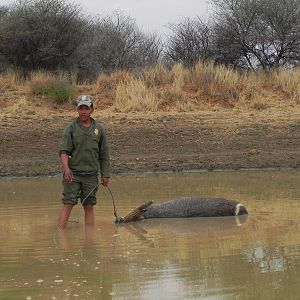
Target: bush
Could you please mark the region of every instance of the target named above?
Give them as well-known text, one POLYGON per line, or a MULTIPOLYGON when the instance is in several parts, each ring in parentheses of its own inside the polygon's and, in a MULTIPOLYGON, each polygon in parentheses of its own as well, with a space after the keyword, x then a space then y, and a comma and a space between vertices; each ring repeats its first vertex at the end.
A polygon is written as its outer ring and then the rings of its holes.
POLYGON ((75 97, 75 89, 66 79, 62 78, 57 78, 51 75, 45 73, 39 72, 34 74, 31 80, 30 84, 31 92, 37 95, 45 96, 50 98, 57 104, 62 104, 68 102, 75 97))
POLYGON ((59 82, 59 81, 54 84, 46 89, 46 95, 47 95, 54 100, 54 102, 58 104, 62 104, 68 102, 73 98, 74 98, 75 93, 73 88, 69 83, 65 82, 59 82))

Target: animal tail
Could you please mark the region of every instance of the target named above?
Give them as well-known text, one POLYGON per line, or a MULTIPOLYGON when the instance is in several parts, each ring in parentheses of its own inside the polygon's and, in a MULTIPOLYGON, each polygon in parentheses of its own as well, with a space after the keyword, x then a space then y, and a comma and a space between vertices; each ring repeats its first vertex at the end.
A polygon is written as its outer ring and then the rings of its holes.
POLYGON ((248 212, 244 205, 242 203, 238 203, 236 206, 235 211, 235 216, 248 214, 248 212))

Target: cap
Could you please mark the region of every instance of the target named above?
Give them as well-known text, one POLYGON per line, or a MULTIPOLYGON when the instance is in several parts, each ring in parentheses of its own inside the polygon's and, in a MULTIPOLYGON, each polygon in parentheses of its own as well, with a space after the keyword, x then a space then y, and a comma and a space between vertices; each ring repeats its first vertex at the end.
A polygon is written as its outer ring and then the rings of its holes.
POLYGON ((84 105, 89 106, 87 107, 91 107, 93 103, 93 97, 89 95, 82 95, 78 96, 76 100, 77 106, 78 107, 84 105))

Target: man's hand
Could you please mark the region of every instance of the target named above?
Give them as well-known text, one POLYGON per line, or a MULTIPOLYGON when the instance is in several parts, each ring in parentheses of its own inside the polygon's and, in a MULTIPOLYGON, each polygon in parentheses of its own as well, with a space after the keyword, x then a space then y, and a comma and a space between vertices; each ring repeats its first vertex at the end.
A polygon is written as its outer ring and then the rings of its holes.
POLYGON ((109 179, 110 178, 104 177, 102 178, 101 179, 101 184, 105 187, 108 185, 109 179))
POLYGON ((69 157, 69 155, 65 153, 63 153, 60 155, 60 159, 63 167, 64 173, 64 179, 70 183, 72 182, 73 178, 73 174, 69 167, 68 163, 69 157))
POLYGON ((64 168, 64 179, 68 181, 70 183, 71 183, 73 179, 73 175, 72 171, 68 168, 64 168))

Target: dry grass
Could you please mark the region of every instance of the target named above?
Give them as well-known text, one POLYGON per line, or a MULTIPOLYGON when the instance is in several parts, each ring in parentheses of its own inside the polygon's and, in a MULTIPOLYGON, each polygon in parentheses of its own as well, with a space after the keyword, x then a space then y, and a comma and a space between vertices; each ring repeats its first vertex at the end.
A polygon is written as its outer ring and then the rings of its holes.
POLYGON ((11 110, 12 113, 18 113, 22 111, 26 111, 29 105, 28 106, 28 101, 26 97, 24 96, 21 97, 12 105, 11 110))
MULTIPOLYGON (((247 111, 261 111, 275 108, 294 107, 300 105, 300 68, 291 71, 285 70, 276 70, 268 73, 264 72, 239 72, 221 65, 217 65, 213 62, 203 62, 199 61, 194 67, 189 69, 180 64, 176 64, 170 69, 160 64, 152 68, 146 69, 138 74, 133 74, 126 71, 120 71, 110 74, 100 74, 96 80, 90 84, 76 86, 79 93, 90 94, 95 97, 97 107, 110 109, 114 112, 195 112, 205 108, 236 108, 247 111)), ((58 82, 66 82, 67 80, 64 74, 54 75, 42 71, 33 73, 27 81, 22 80, 18 72, 8 71, 0 76, 0 104, 3 108, 4 97, 15 100, 10 102, 11 109, 15 110, 24 99, 39 97, 44 97, 48 87, 54 85, 58 82)), ((76 83, 76 69, 68 82, 76 83)))
POLYGON ((176 111, 180 112, 185 111, 190 111, 190 104, 186 103, 187 99, 186 85, 187 81, 188 70, 184 68, 181 64, 175 64, 172 69, 168 71, 164 68, 164 72, 163 80, 156 86, 152 86, 153 93, 154 93, 159 103, 158 109, 165 111, 176 111))
POLYGON ((50 74, 46 72, 40 71, 36 71, 38 72, 33 72, 30 77, 30 79, 28 83, 28 86, 33 94, 42 94, 44 90, 45 87, 49 85, 49 86, 56 82, 57 80, 55 76, 50 74))
POLYGON ((114 111, 121 112, 144 111, 157 111, 158 107, 158 102, 153 92, 145 84, 141 79, 133 79, 128 82, 118 84, 116 90, 116 100, 114 106, 114 111))
POLYGON ((209 99, 218 104, 227 107, 235 106, 233 105, 239 100, 242 87, 242 78, 238 72, 234 70, 221 65, 215 65, 213 61, 207 62, 201 62, 200 60, 190 72, 190 77, 191 89, 198 92, 198 94, 204 96, 209 99))
POLYGON ((20 89, 24 82, 24 80, 23 80, 20 72, 11 70, 8 70, 0 76, 0 91, 5 92, 3 91, 12 90, 20 89))
POLYGON ((114 91, 119 83, 125 83, 131 80, 133 76, 127 71, 123 71, 121 70, 116 72, 109 75, 104 73, 100 74, 97 78, 93 86, 94 86, 94 92, 97 93, 105 93, 114 91))
POLYGON ((273 83, 274 87, 274 89, 279 89, 284 93, 286 94, 286 97, 293 101, 297 104, 300 104, 300 70, 298 67, 298 69, 291 71, 285 70, 281 70, 283 69, 273 71, 270 75, 270 78, 273 83))
POLYGON ((92 86, 91 90, 89 93, 94 95, 95 96, 99 96, 103 99, 113 99, 112 102, 116 99, 116 95, 117 87, 120 84, 125 84, 130 81, 133 77, 134 76, 127 71, 125 71, 121 70, 116 72, 109 75, 104 73, 100 74, 92 86))
POLYGON ((185 87, 187 80, 189 71, 180 64, 175 64, 171 70, 170 72, 172 80, 172 84, 171 89, 177 93, 183 91, 185 87))
POLYGON ((143 82, 149 87, 156 87, 163 86, 167 85, 171 83, 171 79, 170 72, 163 64, 158 64, 152 68, 148 68, 142 71, 140 77, 143 82))

